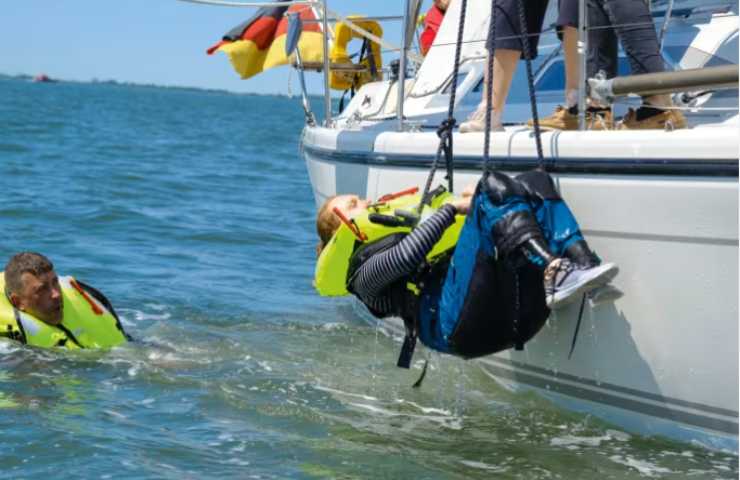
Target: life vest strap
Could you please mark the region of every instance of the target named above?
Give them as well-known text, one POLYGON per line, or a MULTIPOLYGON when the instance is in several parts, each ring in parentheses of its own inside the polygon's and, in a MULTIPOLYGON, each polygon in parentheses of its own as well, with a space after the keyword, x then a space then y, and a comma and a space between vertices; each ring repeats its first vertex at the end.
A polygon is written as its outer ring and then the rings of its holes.
POLYGON ((337 207, 333 207, 333 211, 338 217, 350 230, 354 234, 356 238, 362 242, 367 241, 368 237, 362 232, 360 230, 356 223, 350 219, 348 219, 337 207))
POLYGON ((80 293, 85 300, 89 303, 93 311, 97 315, 103 315, 103 311, 90 297, 85 291, 77 282, 75 279, 71 278, 70 281, 71 286, 80 293))
POLYGON ((376 204, 380 204, 396 199, 400 197, 417 193, 419 189, 418 187, 413 187, 397 192, 384 195, 377 199, 376 204))
POLYGON ((401 368, 409 369, 416 344, 417 339, 416 335, 414 335, 407 333, 404 338, 403 344, 401 350, 397 363, 397 366, 401 368))

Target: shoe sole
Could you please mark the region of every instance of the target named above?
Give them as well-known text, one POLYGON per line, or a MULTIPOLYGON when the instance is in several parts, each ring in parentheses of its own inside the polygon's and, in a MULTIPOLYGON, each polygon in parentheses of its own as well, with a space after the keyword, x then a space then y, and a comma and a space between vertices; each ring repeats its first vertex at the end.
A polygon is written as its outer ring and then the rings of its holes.
POLYGON ((617 265, 611 263, 607 263, 597 267, 599 271, 594 273, 592 278, 582 283, 567 290, 558 291, 553 295, 552 300, 548 303, 548 307, 553 310, 561 308, 575 301, 580 294, 590 291, 596 288, 607 284, 619 273, 619 269, 617 265))

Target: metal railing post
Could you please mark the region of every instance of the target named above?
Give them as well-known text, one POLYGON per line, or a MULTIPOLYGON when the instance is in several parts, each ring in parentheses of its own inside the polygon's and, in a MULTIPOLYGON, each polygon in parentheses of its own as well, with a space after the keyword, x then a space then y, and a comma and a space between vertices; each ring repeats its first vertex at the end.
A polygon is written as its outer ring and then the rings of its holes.
POLYGON ((586 85, 587 65, 588 49, 587 0, 579 0, 579 11, 577 48, 579 57, 579 72, 578 95, 578 130, 585 130, 586 122, 586 85))
POLYGON ((400 53, 401 53, 399 65, 398 82, 397 114, 398 122, 398 130, 403 132, 404 126, 404 113, 403 109, 405 93, 405 86, 407 51, 407 39, 409 16, 409 0, 405 0, 404 15, 401 48, 400 53))
POLYGON ((327 128, 330 124, 332 119, 332 107, 329 76, 330 74, 329 41, 328 15, 327 0, 322 0, 322 19, 324 35, 323 36, 323 59, 324 81, 324 88, 325 118, 324 123, 327 128))

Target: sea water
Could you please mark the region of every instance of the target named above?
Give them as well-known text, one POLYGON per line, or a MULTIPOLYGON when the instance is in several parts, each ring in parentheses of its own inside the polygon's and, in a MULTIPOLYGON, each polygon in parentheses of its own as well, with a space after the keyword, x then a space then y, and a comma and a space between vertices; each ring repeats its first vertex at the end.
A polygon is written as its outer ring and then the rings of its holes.
POLYGON ((59 274, 71 274, 103 291, 113 301, 127 331, 138 341, 109 352, 37 350, 0 340, 0 478, 140 478, 187 479, 220 478, 462 479, 481 478, 524 479, 737 478, 738 456, 662 439, 639 437, 588 416, 563 411, 532 393, 511 393, 490 380, 474 364, 435 355, 421 389, 410 388, 420 373, 421 353, 410 372, 394 367, 400 342, 379 330, 351 300, 318 298, 311 285, 315 252, 314 201, 298 145, 303 119, 299 99, 126 85, 70 83, 39 84, 18 79, 0 78, 0 264, 16 251, 35 250, 50 256, 59 274))

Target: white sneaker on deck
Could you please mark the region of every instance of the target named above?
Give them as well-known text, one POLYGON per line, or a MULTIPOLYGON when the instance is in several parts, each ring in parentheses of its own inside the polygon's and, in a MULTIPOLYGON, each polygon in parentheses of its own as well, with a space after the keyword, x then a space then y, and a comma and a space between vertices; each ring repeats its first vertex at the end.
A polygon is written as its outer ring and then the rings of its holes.
MULTIPOLYGON (((486 108, 485 104, 479 104, 475 111, 470 115, 466 121, 461 123, 459 129, 459 133, 482 132, 485 130, 485 122, 486 108)), ((491 113, 491 131, 504 131, 500 116, 497 112, 493 111, 491 113)))
POLYGON ((545 272, 544 284, 547 306, 551 309, 561 308, 578 299, 579 295, 609 283, 618 273, 618 266, 612 263, 606 263, 590 268, 579 267, 567 259, 559 259, 550 263, 545 272))

